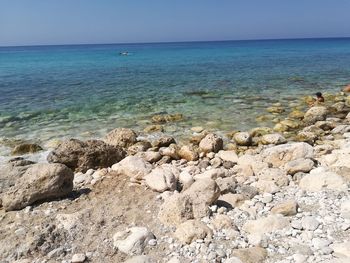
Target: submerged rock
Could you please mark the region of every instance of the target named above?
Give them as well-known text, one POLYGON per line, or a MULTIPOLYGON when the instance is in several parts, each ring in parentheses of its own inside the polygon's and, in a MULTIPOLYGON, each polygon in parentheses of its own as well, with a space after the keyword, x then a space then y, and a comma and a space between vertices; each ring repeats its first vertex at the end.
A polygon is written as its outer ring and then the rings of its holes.
POLYGON ((13 186, 1 196, 3 208, 8 211, 21 209, 34 203, 34 202, 67 196, 73 190, 73 172, 66 166, 62 164, 33 164, 26 170, 21 179, 17 181, 15 185, 13 186))
POLYGON ((126 153, 119 147, 110 145, 102 141, 96 140, 89 140, 85 142, 75 139, 71 139, 61 143, 56 149, 49 154, 47 158, 48 162, 53 163, 61 163, 78 172, 85 172, 89 169, 96 169, 109 167, 118 162, 124 158, 126 153))
POLYGON ((183 120, 183 115, 179 113, 175 113, 177 114, 161 114, 155 115, 152 117, 152 121, 155 123, 161 123, 159 124, 170 122, 180 121, 183 120))
POLYGON ((16 146, 15 147, 12 151, 11 154, 14 155, 21 155, 31 153, 35 153, 44 149, 40 146, 41 145, 28 143, 24 143, 16 146))

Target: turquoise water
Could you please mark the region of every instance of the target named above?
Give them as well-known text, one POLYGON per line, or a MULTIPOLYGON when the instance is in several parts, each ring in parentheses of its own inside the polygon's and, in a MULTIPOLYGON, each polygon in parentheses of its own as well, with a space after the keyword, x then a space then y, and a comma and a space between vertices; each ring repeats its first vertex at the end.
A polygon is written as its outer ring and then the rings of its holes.
POLYGON ((259 125, 254 118, 265 113, 265 109, 273 103, 280 102, 284 105, 293 104, 299 96, 313 94, 317 91, 325 92, 339 90, 341 86, 350 82, 350 39, 312 39, 310 40, 283 40, 144 44, 51 46, 25 47, 0 47, 0 138, 16 138, 36 141, 42 143, 52 139, 67 137, 89 138, 102 136, 109 130, 116 127, 131 127, 141 130, 151 123, 151 117, 158 113, 183 113, 184 121, 165 125, 166 132, 184 135, 193 125, 224 132, 236 129, 246 129, 259 125), (118 56, 121 51, 130 51, 130 56, 118 56))

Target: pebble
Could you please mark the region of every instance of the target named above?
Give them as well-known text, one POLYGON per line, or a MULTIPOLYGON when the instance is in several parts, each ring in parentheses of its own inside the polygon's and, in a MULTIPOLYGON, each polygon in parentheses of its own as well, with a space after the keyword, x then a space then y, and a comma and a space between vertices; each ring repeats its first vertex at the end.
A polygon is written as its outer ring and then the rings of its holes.
POLYGON ((74 263, 81 263, 85 261, 86 259, 86 258, 85 254, 81 253, 77 253, 79 254, 74 254, 72 257, 71 262, 74 263))
POLYGON ((301 224, 302 224, 303 229, 308 230, 309 230, 313 231, 317 229, 320 224, 318 220, 315 217, 309 216, 302 218, 301 224))

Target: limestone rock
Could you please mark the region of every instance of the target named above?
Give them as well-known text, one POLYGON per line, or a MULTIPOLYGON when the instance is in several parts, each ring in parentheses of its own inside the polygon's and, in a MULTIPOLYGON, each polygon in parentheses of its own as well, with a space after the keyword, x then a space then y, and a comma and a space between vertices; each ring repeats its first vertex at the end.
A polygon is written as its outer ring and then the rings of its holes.
POLYGON ((212 231, 203 223, 201 221, 195 220, 189 220, 179 225, 175 233, 176 238, 183 244, 189 244, 198 239, 210 238, 211 240, 212 235, 212 231))
POLYGON ((146 175, 150 173, 152 169, 152 165, 144 160, 138 157, 134 156, 129 156, 120 161, 119 163, 115 164, 111 167, 113 171, 117 172, 116 173, 125 175, 136 180, 142 180, 146 175))
POLYGON ((159 147, 157 148, 163 147, 167 147, 171 145, 171 144, 175 144, 176 142, 174 138, 170 136, 163 136, 159 138, 152 143, 153 148, 154 147, 159 147))
POLYGON ((229 216, 221 214, 217 214, 212 220, 211 223, 214 229, 218 231, 224 229, 230 229, 235 228, 233 225, 233 221, 229 216))
POLYGON ((350 241, 346 242, 340 243, 335 243, 329 246, 334 250, 334 256, 335 256, 339 258, 350 258, 350 241))
POLYGON ((179 174, 179 181, 181 185, 183 190, 185 190, 191 186, 194 182, 194 179, 192 175, 187 171, 184 171, 179 174))
POLYGON ((7 189, 16 184, 16 181, 20 179, 33 162, 27 161, 20 157, 12 159, 3 165, 0 165, 0 194, 3 192, 7 191, 7 189))
POLYGON ((206 135, 201 141, 199 144, 200 149, 204 152, 207 153, 211 152, 215 152, 215 153, 219 151, 223 148, 223 142, 222 138, 221 138, 215 134, 211 133, 211 134, 206 135))
POLYGON ((246 198, 241 194, 238 194, 229 193, 221 195, 218 199, 217 202, 217 203, 219 206, 223 206, 232 209, 230 208, 238 207, 241 205, 246 198))
POLYGON ((6 211, 21 209, 38 201, 46 200, 50 199, 63 197, 71 193, 73 186, 73 172, 66 166, 62 164, 32 164, 25 172, 19 181, 2 195, 2 204, 6 211))
POLYGON ((236 180, 234 177, 228 177, 224 178, 220 177, 215 180, 219 187, 221 192, 221 194, 229 193, 233 193, 235 190, 237 181, 236 180))
POLYGON ((148 256, 142 255, 140 256, 135 256, 125 261, 124 263, 156 263, 156 261, 152 258, 148 256))
POLYGON ((296 143, 290 143, 271 147, 266 149, 262 151, 260 155, 264 162, 270 163, 275 167, 281 167, 286 163, 290 161, 302 158, 306 159, 310 159, 314 157, 314 151, 312 146, 306 143, 302 142, 296 143))
POLYGON ((194 219, 192 201, 189 196, 184 196, 178 193, 174 193, 173 195, 167 198, 161 206, 158 216, 159 220, 164 224, 174 226, 178 225, 190 219, 194 219))
POLYGON ((243 263, 260 263, 264 262, 265 258, 267 257, 267 253, 265 249, 260 247, 250 247, 252 248, 239 249, 233 250, 233 251, 232 255, 239 258, 243 263))
POLYGON ((280 215, 269 215, 269 216, 262 218, 261 218, 254 220, 249 220, 244 224, 242 229, 255 239, 259 239, 260 240, 262 236, 266 233, 271 232, 278 230, 283 229, 289 226, 290 223, 288 218, 286 218, 280 215))
POLYGON ((212 204, 217 200, 220 195, 220 190, 217 184, 214 180, 210 179, 201 179, 196 181, 187 189, 181 194, 189 197, 192 203, 193 209, 193 214, 195 218, 200 218, 206 216, 208 213, 208 206, 212 204))
POLYGON ((72 257, 71 262, 74 263, 81 263, 85 261, 86 259, 86 258, 85 254, 81 253, 77 254, 74 254, 72 257))
POLYGON ((303 229, 307 230, 312 231, 316 230, 320 224, 318 220, 316 218, 311 216, 306 216, 308 217, 303 217, 301 221, 301 222, 303 229))
POLYGON ((255 181, 252 185, 258 189, 260 193, 269 193, 273 194, 279 192, 280 190, 280 189, 276 184, 274 181, 268 180, 261 180, 261 179, 256 182, 255 181))
POLYGON ((152 163, 158 162, 162 157, 160 153, 159 152, 147 151, 145 152, 140 152, 135 155, 137 157, 139 157, 143 159, 147 162, 152 163))
POLYGON ((113 243, 114 247, 126 254, 131 255, 139 255, 143 253, 144 249, 147 245, 149 240, 154 239, 155 239, 155 237, 147 228, 143 227, 131 227, 133 228, 129 228, 124 231, 118 232, 113 236, 113 243))
POLYGON ((250 146, 252 142, 252 138, 249 132, 237 132, 239 133, 235 133, 233 137, 234 141, 238 144, 236 145, 245 146, 250 146))
POLYGON ((302 131, 301 131, 297 134, 296 139, 297 141, 301 142, 305 142, 310 144, 313 145, 317 138, 317 135, 312 132, 302 131))
POLYGON ((265 168, 258 172, 256 176, 260 180, 273 181, 276 185, 280 187, 282 186, 286 186, 289 184, 289 180, 287 175, 286 172, 278 168, 265 168))
POLYGON ((281 214, 284 216, 292 216, 296 214, 297 214, 297 210, 298 206, 297 202, 293 200, 289 200, 276 204, 271 210, 271 212, 274 214, 281 214))
POLYGON ((192 146, 184 145, 186 146, 182 146, 178 152, 179 157, 188 161, 194 161, 198 160, 199 156, 199 155, 196 149, 192 146))
POLYGON ((319 168, 314 169, 308 174, 301 179, 299 183, 299 187, 304 190, 312 192, 320 191, 325 189, 338 190, 336 191, 346 190, 347 186, 345 181, 342 177, 337 174, 333 172, 329 171, 322 167, 317 167, 319 168))
POLYGON ((105 137, 104 141, 108 144, 125 148, 127 148, 131 146, 137 142, 137 135, 132 129, 124 128, 117 128, 108 133, 105 137))
POLYGON ((169 167, 157 167, 150 173, 144 177, 146 185, 153 190, 159 192, 163 192, 167 190, 173 191, 176 189, 177 183, 176 177, 173 172, 169 167))
POLYGON ((350 219, 350 200, 348 200, 344 201, 341 205, 341 215, 346 219, 350 219))
POLYGON ((303 121, 306 123, 312 124, 318 121, 322 121, 326 119, 327 113, 327 108, 323 106, 316 106, 312 107, 305 113, 303 121))
POLYGON ((121 148, 107 144, 102 141, 96 140, 89 140, 85 142, 75 139, 71 139, 61 143, 56 149, 49 154, 47 158, 48 162, 53 163, 61 163, 78 172, 85 172, 89 169, 96 169, 109 167, 115 163, 121 161, 125 156, 125 152, 121 148))
POLYGON ((167 147, 162 147, 159 149, 159 153, 163 156, 166 156, 171 158, 172 159, 176 160, 180 159, 179 155, 178 154, 178 146, 176 144, 172 144, 167 147))
POLYGON ((151 143, 147 141, 141 141, 137 142, 128 148, 128 154, 133 155, 138 154, 136 153, 144 152, 150 148, 152 147, 151 143))
POLYGON ((279 133, 276 133, 272 134, 267 134, 262 136, 261 140, 260 140, 262 144, 267 145, 272 144, 277 145, 281 144, 286 143, 286 139, 280 134, 279 133))
POLYGON ((233 163, 237 163, 238 161, 238 157, 235 151, 226 151, 222 150, 218 152, 217 156, 224 161, 228 161, 233 163))
POLYGON ((309 159, 304 159, 303 158, 299 159, 293 160, 285 164, 284 168, 283 168, 288 174, 293 175, 299 172, 307 173, 307 172, 311 171, 314 165, 314 163, 313 161, 309 159))

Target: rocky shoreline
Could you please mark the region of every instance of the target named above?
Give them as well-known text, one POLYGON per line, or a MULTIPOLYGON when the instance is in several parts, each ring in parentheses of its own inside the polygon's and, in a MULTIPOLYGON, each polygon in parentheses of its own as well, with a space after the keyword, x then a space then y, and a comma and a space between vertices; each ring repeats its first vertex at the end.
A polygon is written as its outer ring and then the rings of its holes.
MULTIPOLYGON (((261 127, 246 131, 235 131, 223 137, 199 127, 192 127, 193 136, 184 144, 177 143, 175 138, 165 135, 149 142, 131 129, 119 128, 108 133, 103 140, 82 141, 75 139, 63 141, 47 156, 48 163, 37 164, 19 157, 0 167, 0 262, 127 262, 131 263, 164 262, 170 263, 185 262, 222 262, 226 263, 287 262, 350 262, 350 100, 346 93, 327 96, 326 104, 315 105, 304 112, 296 106, 284 120, 278 117, 285 109, 278 105, 272 105, 268 110, 276 119, 274 128, 261 127)), ((17 147, 16 152, 33 151, 41 148, 35 145, 17 147)), ((148 131, 161 131, 159 124, 154 124, 148 131)), ((170 117, 158 116, 163 122, 172 121, 170 117)))

